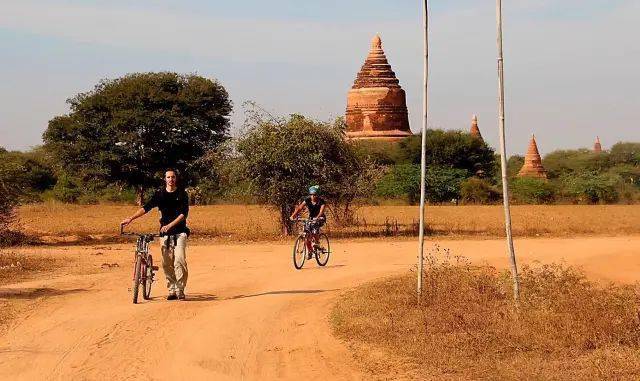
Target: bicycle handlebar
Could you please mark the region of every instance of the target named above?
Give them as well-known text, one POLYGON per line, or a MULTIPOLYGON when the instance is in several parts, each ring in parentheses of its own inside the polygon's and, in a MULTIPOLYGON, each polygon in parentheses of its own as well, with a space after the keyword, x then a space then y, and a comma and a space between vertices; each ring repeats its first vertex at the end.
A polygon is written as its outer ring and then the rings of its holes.
POLYGON ((125 232, 124 229, 125 227, 122 223, 120 226, 120 235, 123 236, 133 236, 144 237, 142 236, 149 237, 154 237, 154 238, 158 237, 162 237, 166 235, 167 234, 146 234, 131 232, 125 232))

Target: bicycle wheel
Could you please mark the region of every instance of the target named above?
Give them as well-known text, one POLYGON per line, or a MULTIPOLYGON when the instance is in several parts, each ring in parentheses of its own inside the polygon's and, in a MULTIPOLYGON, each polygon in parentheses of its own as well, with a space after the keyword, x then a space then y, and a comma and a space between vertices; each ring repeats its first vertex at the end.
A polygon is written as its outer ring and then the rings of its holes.
POLYGON ((315 256, 317 263, 321 266, 325 266, 329 260, 330 252, 330 243, 328 237, 324 234, 320 234, 318 238, 318 244, 319 246, 315 252, 315 256))
POLYGON ((153 260, 151 255, 149 255, 145 267, 146 268, 145 275, 143 293, 143 298, 148 301, 150 298, 153 279, 153 260))
POLYGON ((299 236, 296 240, 294 245, 293 252, 293 259, 294 267, 298 270, 302 268, 306 259, 307 249, 305 243, 305 239, 303 236, 299 236))
POLYGON ((139 289, 142 266, 142 263, 140 255, 136 254, 136 259, 134 267, 134 275, 132 288, 133 296, 133 303, 136 304, 138 300, 138 293, 139 289))

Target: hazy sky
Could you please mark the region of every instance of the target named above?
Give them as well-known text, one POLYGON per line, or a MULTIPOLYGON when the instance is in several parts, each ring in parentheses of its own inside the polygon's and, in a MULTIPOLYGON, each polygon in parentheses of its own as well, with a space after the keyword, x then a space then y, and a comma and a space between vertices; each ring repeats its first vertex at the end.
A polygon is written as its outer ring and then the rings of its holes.
MULTIPOLYGON (((75 1, 0 0, 0 145, 10 149, 25 149, 41 143, 42 133, 51 117, 68 112, 65 100, 79 92, 90 90, 100 79, 117 77, 129 72, 162 71, 190 72, 217 79, 226 87, 235 104, 234 129, 243 122, 242 103, 249 99, 278 114, 301 113, 325 120, 343 114, 346 104, 346 95, 368 51, 370 39, 378 32, 391 64, 406 91, 412 130, 421 129, 422 47, 421 34, 421 0, 233 0, 139 0, 135 2, 118 0, 75 1)), ((504 0, 508 152, 523 153, 530 134, 535 133, 542 153, 563 147, 572 148, 591 146, 597 134, 606 148, 620 140, 640 141, 640 0, 504 0)), ((494 0, 431 0, 431 42, 430 128, 468 129, 472 113, 479 114, 481 132, 489 143, 497 148, 495 13, 494 0)))

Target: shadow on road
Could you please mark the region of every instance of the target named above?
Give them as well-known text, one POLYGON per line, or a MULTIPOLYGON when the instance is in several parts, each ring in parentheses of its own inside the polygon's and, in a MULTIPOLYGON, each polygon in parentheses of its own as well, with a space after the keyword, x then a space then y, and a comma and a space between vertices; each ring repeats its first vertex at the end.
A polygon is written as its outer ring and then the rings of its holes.
POLYGON ((86 289, 69 289, 39 288, 12 288, 8 289, 0 289, 0 299, 34 299, 39 297, 50 296, 55 296, 64 295, 89 291, 86 289))
POLYGON ((313 294, 334 291, 338 289, 331 289, 329 290, 290 290, 272 291, 255 294, 247 295, 239 295, 228 298, 231 299, 239 299, 246 298, 263 296, 270 295, 295 294, 313 294))
POLYGON ((345 267, 347 265, 343 264, 338 264, 334 265, 329 265, 322 267, 313 267, 303 268, 303 271, 314 270, 319 270, 333 268, 345 267))

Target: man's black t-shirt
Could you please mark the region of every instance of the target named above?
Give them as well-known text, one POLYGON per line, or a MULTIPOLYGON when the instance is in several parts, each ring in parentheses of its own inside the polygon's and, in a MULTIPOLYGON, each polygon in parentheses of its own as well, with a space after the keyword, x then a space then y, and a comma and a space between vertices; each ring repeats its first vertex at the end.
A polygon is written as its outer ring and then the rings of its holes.
POLYGON ((318 217, 318 216, 320 212, 321 206, 326 204, 324 200, 321 198, 319 196, 315 204, 311 201, 311 197, 307 197, 304 201, 305 204, 309 212, 309 218, 313 219, 314 218, 318 217))
POLYGON ((153 196, 143 207, 146 212, 147 212, 156 207, 160 210, 161 216, 160 223, 162 227, 170 223, 177 218, 180 214, 184 214, 185 218, 167 233, 171 235, 176 234, 185 233, 189 234, 190 232, 186 225, 186 220, 189 210, 188 196, 185 190, 178 189, 173 192, 168 192, 165 187, 156 191, 153 196))

